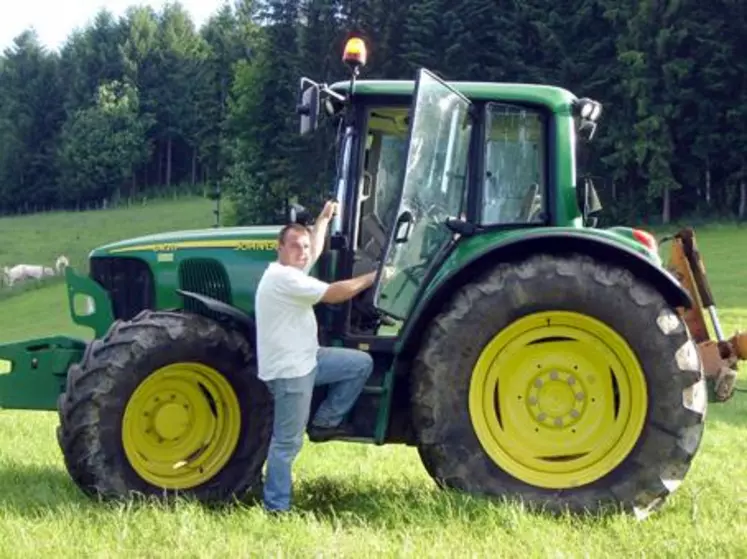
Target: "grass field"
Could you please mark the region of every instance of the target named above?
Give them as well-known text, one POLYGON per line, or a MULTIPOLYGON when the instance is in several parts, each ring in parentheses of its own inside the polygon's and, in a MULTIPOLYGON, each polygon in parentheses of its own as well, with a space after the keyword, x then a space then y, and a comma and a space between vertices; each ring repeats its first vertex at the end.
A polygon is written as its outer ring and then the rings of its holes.
POLYGON ((146 204, 103 211, 88 211, 72 213, 60 212, 0 218, 0 238, 5 240, 0 246, 0 266, 11 266, 20 263, 40 264, 52 266, 60 254, 66 254, 73 265, 85 264, 86 255, 95 246, 125 238, 167 230, 211 227, 214 223, 214 203, 206 199, 196 197, 174 201, 166 199, 150 201, 146 204))
MULTIPOLYGON (((91 249, 109 242, 162 231, 210 227, 214 224, 214 203, 206 199, 195 197, 176 201, 170 200, 151 200, 147 204, 104 211, 93 211, 72 213, 58 212, 46 214, 27 215, 0 219, 0 239, 6 240, 0 246, 0 268, 23 263, 53 266, 58 256, 65 255, 73 266, 81 270, 87 270, 87 256, 91 249)), ((56 277, 14 286, 11 294, 6 286, 0 286, 0 300, 21 291, 27 291, 60 283, 61 278, 56 277)))
MULTIPOLYGON (((413 449, 333 443, 305 446, 295 468, 297 513, 286 519, 267 518, 258 507, 238 506, 213 511, 190 503, 168 508, 151 505, 123 506, 98 504, 83 497, 68 479, 55 439, 56 414, 8 411, 0 412, 0 556, 151 557, 343 556, 532 557, 674 556, 737 557, 747 554, 747 412, 747 393, 739 392, 729 403, 710 406, 706 437, 686 483, 659 513, 641 524, 630 517, 557 519, 529 513, 519 507, 439 492, 430 481, 413 449)), ((212 225, 209 202, 187 202, 130 212, 65 215, 0 220, 0 228, 7 250, 0 260, 51 260, 63 249, 80 261, 94 245, 113 239, 164 229, 212 225)), ((726 332, 747 328, 747 249, 747 228, 723 227, 699 230, 699 244, 706 261, 726 332)), ((63 285, 53 285, 0 301, 0 341, 59 333, 88 334, 72 326, 67 318, 63 285)))

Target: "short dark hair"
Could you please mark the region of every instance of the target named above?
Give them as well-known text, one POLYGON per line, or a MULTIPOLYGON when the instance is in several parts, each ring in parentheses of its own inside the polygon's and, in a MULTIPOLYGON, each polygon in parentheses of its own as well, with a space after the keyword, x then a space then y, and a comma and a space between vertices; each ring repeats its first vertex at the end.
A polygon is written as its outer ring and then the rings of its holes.
POLYGON ((278 241, 280 245, 284 244, 287 232, 292 230, 301 233, 305 233, 311 236, 311 230, 306 226, 299 223, 293 223, 285 224, 278 234, 278 241))

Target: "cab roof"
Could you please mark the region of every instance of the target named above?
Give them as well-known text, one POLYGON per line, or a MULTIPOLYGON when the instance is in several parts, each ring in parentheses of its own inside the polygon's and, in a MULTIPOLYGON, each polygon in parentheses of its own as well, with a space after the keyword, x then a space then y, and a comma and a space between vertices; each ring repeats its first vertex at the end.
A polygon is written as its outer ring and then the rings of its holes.
MULTIPOLYGON (((577 98, 573 93, 561 87, 539 84, 519 83, 453 81, 445 81, 447 85, 471 100, 520 102, 544 105, 559 113, 569 112, 572 104, 577 98)), ((416 83, 412 80, 357 80, 355 86, 355 93, 359 95, 395 96, 412 95, 416 83)), ((331 85, 330 89, 341 94, 349 93, 350 81, 340 81, 331 85)))

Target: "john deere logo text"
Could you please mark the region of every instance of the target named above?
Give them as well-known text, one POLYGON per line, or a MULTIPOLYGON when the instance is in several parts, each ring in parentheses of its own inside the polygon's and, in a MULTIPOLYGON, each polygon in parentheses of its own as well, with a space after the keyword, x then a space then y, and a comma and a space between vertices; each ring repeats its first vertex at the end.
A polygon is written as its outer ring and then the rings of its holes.
POLYGON ((248 240, 246 241, 239 241, 236 246, 234 250, 243 250, 247 251, 262 250, 272 250, 276 249, 278 244, 277 240, 248 240))

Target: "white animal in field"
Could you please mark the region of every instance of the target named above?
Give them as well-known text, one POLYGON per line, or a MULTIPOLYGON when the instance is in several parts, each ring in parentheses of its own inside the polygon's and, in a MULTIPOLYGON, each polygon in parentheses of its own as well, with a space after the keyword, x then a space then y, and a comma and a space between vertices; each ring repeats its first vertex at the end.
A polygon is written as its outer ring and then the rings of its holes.
POLYGON ((4 283, 9 286, 13 286, 17 282, 29 279, 41 279, 42 277, 49 276, 59 275, 63 273, 65 267, 69 266, 69 261, 63 254, 57 258, 54 268, 30 264, 19 264, 10 268, 6 266, 3 269, 4 283))

